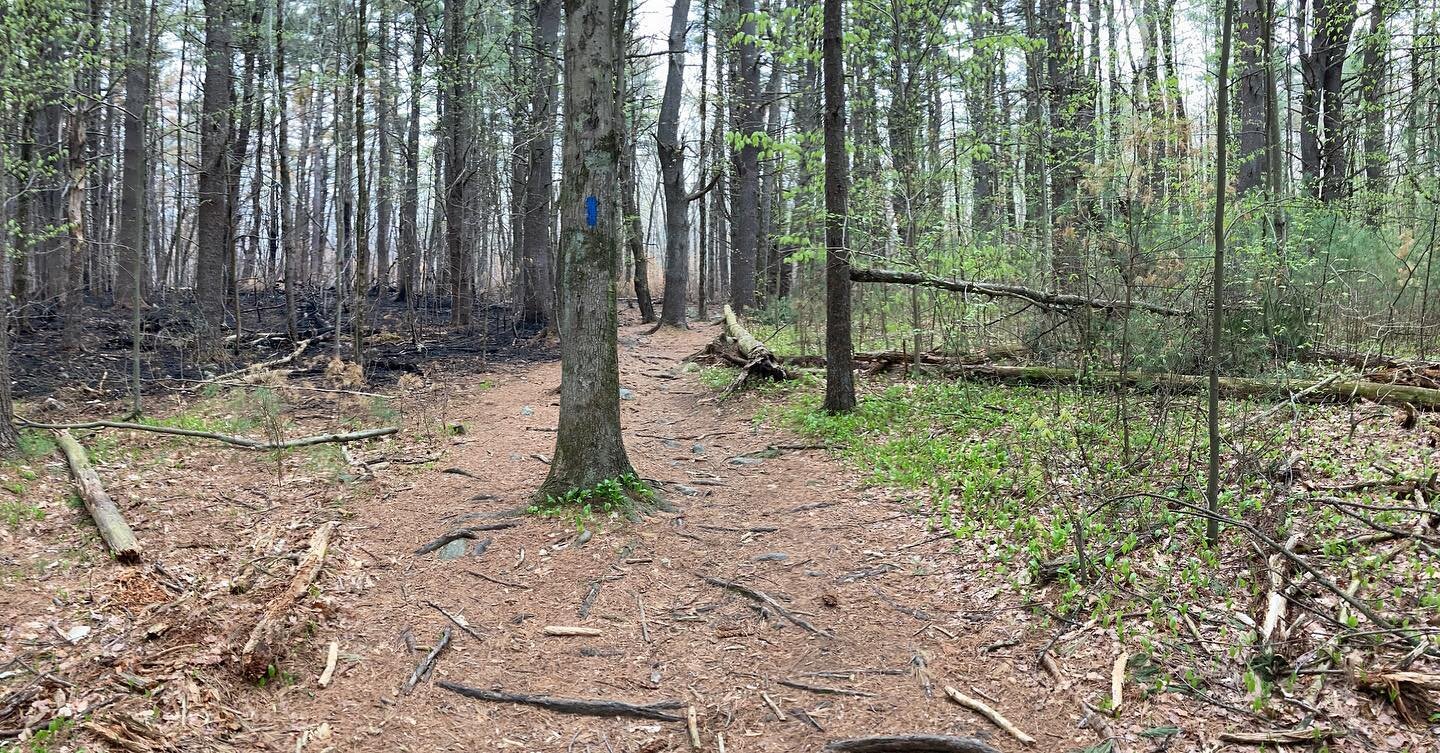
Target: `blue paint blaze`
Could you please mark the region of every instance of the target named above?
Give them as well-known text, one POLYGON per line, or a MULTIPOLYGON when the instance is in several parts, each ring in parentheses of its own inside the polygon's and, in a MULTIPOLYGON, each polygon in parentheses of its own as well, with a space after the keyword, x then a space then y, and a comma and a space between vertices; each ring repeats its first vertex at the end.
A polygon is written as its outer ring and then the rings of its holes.
POLYGON ((592 228, 596 227, 598 220, 598 199, 593 195, 586 197, 586 222, 588 227, 592 228))

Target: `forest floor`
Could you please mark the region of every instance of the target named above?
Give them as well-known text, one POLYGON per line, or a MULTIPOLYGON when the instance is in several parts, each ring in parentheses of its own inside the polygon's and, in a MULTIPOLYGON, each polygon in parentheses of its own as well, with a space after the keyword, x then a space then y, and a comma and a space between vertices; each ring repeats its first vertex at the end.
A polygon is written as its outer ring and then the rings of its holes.
MULTIPOLYGON (((899 732, 974 735, 1003 751, 1050 750, 1220 750, 1219 732, 1273 727, 1250 711, 1171 692, 1148 692, 1140 672, 1120 670, 1124 706, 1109 715, 1114 661, 1135 647, 1118 624, 1057 618, 998 561, 986 537, 955 538, 907 491, 875 484, 848 460, 755 414, 783 398, 754 393, 720 401, 707 376, 684 361, 717 335, 715 326, 647 334, 649 327, 628 324, 621 330, 622 413, 629 457, 676 509, 642 518, 502 516, 527 504, 546 473, 558 408, 559 364, 529 350, 431 362, 387 385, 362 387, 340 370, 311 369, 304 384, 387 395, 294 390, 284 382, 151 397, 152 411, 172 425, 289 436, 394 423, 402 432, 362 446, 321 445, 276 456, 150 433, 106 431, 83 438, 146 551, 138 567, 113 562, 70 493, 66 472, 42 434, 29 433, 27 462, 0 470, 0 735, 28 729, 13 750, 354 750, 677 751, 690 749, 685 722, 579 716, 463 697, 434 684, 442 680, 489 690, 692 706, 704 750, 817 752, 829 739, 899 732), (259 677, 240 675, 232 657, 270 598, 284 589, 314 530, 332 521, 339 524, 320 575, 297 610, 285 656, 259 677), (992 706, 1038 742, 1030 748, 946 697, 946 685, 992 706), (422 556, 415 549, 458 526, 516 522, 422 556), (401 687, 446 630, 452 635, 429 676, 407 694, 401 687), (783 603, 783 613, 705 578, 742 583, 783 603), (332 642, 339 650, 332 682, 318 686, 332 642), (553 626, 589 628, 593 635, 551 637, 553 626)), ((1434 733, 1400 724, 1383 699, 1351 693, 1337 701, 1354 719, 1355 741, 1332 741, 1330 750, 1433 750, 1434 733)), ((122 413, 124 400, 73 388, 44 420, 122 413)))

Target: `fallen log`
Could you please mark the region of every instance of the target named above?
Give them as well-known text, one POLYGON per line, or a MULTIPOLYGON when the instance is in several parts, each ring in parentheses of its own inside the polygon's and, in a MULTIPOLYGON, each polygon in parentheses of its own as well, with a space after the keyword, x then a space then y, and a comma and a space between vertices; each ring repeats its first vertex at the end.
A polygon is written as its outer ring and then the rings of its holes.
POLYGON ((290 449, 324 443, 339 443, 365 440, 393 434, 399 431, 398 427, 382 427, 346 433, 313 435, 279 442, 270 442, 206 431, 119 421, 97 420, 64 424, 52 424, 35 422, 16 416, 17 423, 28 428, 57 430, 102 429, 107 428, 148 432, 209 439, 255 451, 272 451, 290 449))
POLYGON ((446 681, 438 681, 437 686, 466 697, 489 702, 512 703, 535 706, 549 710, 580 715, 607 717, 623 716, 674 722, 685 721, 685 717, 670 711, 685 708, 686 704, 678 701, 665 701, 640 705, 605 699, 577 699, 480 689, 446 681))
MULTIPOLYGON (((956 365, 960 366, 984 364, 1002 360, 1014 360, 1029 354, 1029 347, 1022 345, 1010 345, 984 349, 968 353, 950 354, 934 351, 922 353, 919 360, 922 365, 945 366, 956 365)), ((907 368, 916 362, 915 354, 903 351, 855 352, 852 357, 855 362, 879 368, 894 367, 907 368)), ((826 359, 822 356, 790 356, 779 359, 786 365, 802 368, 824 368, 826 359)))
POLYGON ((736 383, 738 385, 748 381, 755 376, 781 381, 791 378, 768 347, 747 330, 739 320, 732 308, 727 304, 724 309, 723 330, 725 335, 734 340, 746 362, 736 383))
POLYGON ((85 448, 67 431, 63 429, 56 432, 57 442, 65 457, 78 492, 87 510, 94 521, 106 545, 121 562, 132 563, 140 561, 142 549, 132 530, 107 492, 90 463, 85 448))
POLYGON ((923 734, 887 735, 842 739, 829 742, 822 750, 826 753, 1000 753, 997 749, 976 738, 923 734))
POLYGON ((1045 291, 1012 284, 978 281, 948 279, 920 273, 875 269, 852 268, 850 278, 854 282, 897 284, 928 287, 994 298, 1009 298, 1022 300, 1049 308, 1089 308, 1110 311, 1133 309, 1168 316, 1185 316, 1190 313, 1186 310, 1145 302, 1090 298, 1078 295, 1045 291))
POLYGON ((269 601, 241 650, 238 657, 242 672, 254 676, 260 675, 276 663, 283 650, 283 646, 288 630, 288 613, 291 606, 303 599, 322 568, 333 532, 339 523, 332 521, 320 525, 312 535, 307 552, 301 560, 288 586, 269 601))
MULTIPOLYGON (((1440 410, 1440 390, 1351 380, 1327 380, 1323 383, 1293 382, 1237 377, 1221 377, 1220 395, 1230 398, 1270 398, 1289 399, 1293 396, 1306 402, 1352 402, 1362 398, 1383 404, 1400 405, 1409 404, 1419 409, 1440 410)), ((1165 391, 1190 394, 1203 393, 1207 388, 1207 376, 1149 372, 1091 371, 1087 373, 1068 368, 1039 366, 1005 366, 987 365, 947 367, 943 373, 965 379, 1038 385, 1078 384, 1088 386, 1121 386, 1144 391, 1165 391)))
POLYGON ((1317 742, 1333 737, 1337 734, 1333 728, 1321 725, 1313 727, 1291 730, 1273 730, 1249 733, 1241 732, 1222 732, 1218 738, 1223 742, 1250 745, 1278 745, 1305 744, 1317 742))

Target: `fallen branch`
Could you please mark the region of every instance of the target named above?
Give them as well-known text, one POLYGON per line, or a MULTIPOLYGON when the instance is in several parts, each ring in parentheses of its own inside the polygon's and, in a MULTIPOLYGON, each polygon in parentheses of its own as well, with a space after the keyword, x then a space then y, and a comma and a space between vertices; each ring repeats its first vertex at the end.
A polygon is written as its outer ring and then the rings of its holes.
POLYGON ((65 424, 50 424, 30 421, 17 416, 16 420, 20 425, 30 428, 57 430, 102 429, 107 428, 139 431, 209 439, 255 451, 272 451, 289 449, 325 443, 360 441, 393 434, 399 431, 399 427, 382 427, 346 433, 313 435, 279 442, 270 442, 197 430, 120 421, 98 420, 65 424))
POLYGON ((432 673, 440 655, 450 642, 452 637, 452 632, 449 628, 445 628, 436 644, 426 656, 422 659, 402 686, 402 694, 409 695, 418 684, 428 678, 432 673))
POLYGON ((518 526, 519 522, 503 522, 461 528, 450 531, 417 548, 412 554, 418 556, 430 553, 440 549, 453 541, 461 539, 478 539, 477 533, 487 531, 502 530, 518 526))
MULTIPOLYGON (((1082 371, 1068 368, 1037 366, 987 365, 942 367, 945 374, 968 380, 1041 385, 1045 386, 1069 384, 1097 387, 1125 387, 1141 391, 1165 391, 1180 394, 1202 394, 1208 387, 1207 376, 1153 372, 1082 371)), ((1440 390, 1392 384, 1350 380, 1323 380, 1309 383, 1222 376, 1220 380, 1220 394, 1228 398, 1276 398, 1288 400, 1293 396, 1306 402, 1331 402, 1346 403, 1364 399, 1383 404, 1400 405, 1410 404, 1419 409, 1440 410, 1440 390)))
POLYGON ((120 562, 133 563, 140 561, 142 549, 136 537, 113 500, 106 491, 90 463, 84 447, 67 431, 62 429, 56 432, 57 442, 66 459, 78 493, 107 546, 120 562))
POLYGON ((1250 733, 1230 732, 1222 732, 1218 738, 1223 742, 1252 745, 1263 745, 1270 744, 1277 745, 1311 743, 1335 736, 1335 730, 1326 726, 1317 726, 1296 730, 1274 730, 1250 733))
POLYGON ((602 630, 594 628, 575 626, 550 625, 542 628, 542 633, 547 636, 556 637, 598 637, 604 634, 602 630))
MULTIPOLYGON (((1274 633, 1286 611, 1288 600, 1284 590, 1287 579, 1287 574, 1285 566, 1286 560, 1281 554, 1271 554, 1267 561, 1268 575, 1270 589, 1267 599, 1267 608, 1261 624, 1259 639, 1262 646, 1269 646, 1274 633)), ((1284 543, 1284 549, 1293 553, 1299 540, 1299 534, 1294 534, 1284 543)))
POLYGON ((704 580, 712 585, 731 590, 759 602, 774 611, 783 618, 808 631, 829 638, 834 638, 833 634, 825 630, 818 628, 809 622, 788 610, 772 597, 762 592, 739 583, 724 580, 708 576, 700 576, 704 580))
POLYGON ((428 601, 425 603, 433 608, 455 625, 477 640, 483 641, 483 637, 462 617, 452 613, 432 601, 428 601))
POLYGON ((853 282, 916 285, 993 298, 1009 298, 1022 300, 1045 307, 1060 308, 1089 308, 1111 311, 1134 309, 1167 316, 1184 316, 1190 313, 1184 310, 1141 301, 1130 301, 1088 298, 1074 294, 1054 293, 1011 284, 982 281, 956 280, 942 278, 920 273, 873 269, 851 268, 850 277, 853 282))
POLYGON ((332 640, 328 646, 326 663, 321 674, 318 679, 318 686, 324 688, 328 686, 331 681, 338 662, 338 642, 332 640))
POLYGON ((949 697, 958 704, 980 714, 1009 734, 1024 744, 1034 744, 1037 740, 1018 728, 1001 714, 984 703, 965 695, 953 687, 946 685, 943 690, 949 697))
POLYGON ((875 697, 874 693, 843 688, 813 685, 785 679, 778 679, 774 681, 780 685, 800 690, 821 694, 843 695, 861 697, 875 697))
POLYGON ((286 589, 272 598, 262 612, 262 616, 251 631, 238 656, 242 671, 254 677, 262 674, 275 663, 283 650, 288 624, 287 615, 289 608, 303 598, 322 568, 332 533, 339 523, 332 521, 320 525, 312 535, 307 552, 299 563, 295 573, 286 589))
POLYGON ((822 749, 829 753, 1000 753, 997 749, 976 738, 923 734, 887 735, 843 739, 832 741, 822 749))
POLYGON ((289 354, 266 361, 253 364, 244 368, 216 376, 206 381, 213 382, 227 380, 237 380, 242 382, 272 368, 290 363, 299 357, 317 338, 312 337, 299 342, 294 350, 289 354))
POLYGON ((446 681, 438 681, 437 686, 458 694, 481 701, 529 705, 553 711, 581 715, 607 717, 623 716, 674 722, 685 721, 685 717, 669 711, 685 708, 686 704, 679 701, 664 701, 641 705, 605 699, 577 699, 480 689, 446 681))

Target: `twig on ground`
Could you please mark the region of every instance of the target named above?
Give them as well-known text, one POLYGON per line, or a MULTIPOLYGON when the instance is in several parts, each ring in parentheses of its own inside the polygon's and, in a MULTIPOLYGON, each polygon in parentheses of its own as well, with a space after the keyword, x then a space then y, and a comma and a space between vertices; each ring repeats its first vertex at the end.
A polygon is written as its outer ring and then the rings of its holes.
POLYGON ((701 578, 712 585, 734 591, 759 602, 773 610, 778 614, 794 624, 810 632, 829 638, 834 638, 833 634, 825 630, 818 628, 809 622, 788 610, 772 597, 760 591, 738 583, 702 575, 701 578))
POLYGON ((477 640, 483 641, 483 637, 461 616, 451 613, 432 601, 426 601, 427 605, 433 608, 455 625, 477 640))
POLYGON ((409 695, 418 683, 422 682, 432 674, 440 654, 449 644, 453 633, 449 628, 445 628, 435 646, 417 666, 402 687, 402 694, 409 695))
POLYGON ((824 686, 813 685, 785 679, 776 679, 775 683, 791 688, 821 694, 846 695, 860 697, 875 697, 873 693, 862 691, 824 686))

